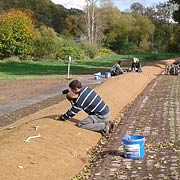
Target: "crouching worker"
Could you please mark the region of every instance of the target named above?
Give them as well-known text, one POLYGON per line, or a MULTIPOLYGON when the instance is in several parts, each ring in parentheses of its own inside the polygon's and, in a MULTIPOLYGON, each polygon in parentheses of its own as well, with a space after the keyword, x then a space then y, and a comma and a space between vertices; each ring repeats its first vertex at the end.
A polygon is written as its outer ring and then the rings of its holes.
POLYGON ((70 90, 78 96, 75 99, 74 97, 67 94, 67 99, 73 103, 72 107, 64 114, 60 115, 59 120, 64 121, 71 118, 76 115, 79 111, 84 110, 88 115, 88 117, 78 123, 77 126, 81 128, 98 132, 100 132, 104 135, 108 135, 111 131, 113 127, 113 125, 109 120, 109 108, 98 94, 93 90, 88 87, 83 88, 81 82, 77 80, 73 80, 69 85, 70 90))
POLYGON ((142 72, 141 68, 141 64, 139 59, 137 58, 133 58, 133 61, 131 67, 131 71, 140 72, 142 72))
POLYGON ((121 63, 123 63, 119 60, 116 64, 114 64, 112 68, 110 70, 111 76, 116 76, 122 74, 124 74, 124 72, 122 68, 121 67, 121 63))

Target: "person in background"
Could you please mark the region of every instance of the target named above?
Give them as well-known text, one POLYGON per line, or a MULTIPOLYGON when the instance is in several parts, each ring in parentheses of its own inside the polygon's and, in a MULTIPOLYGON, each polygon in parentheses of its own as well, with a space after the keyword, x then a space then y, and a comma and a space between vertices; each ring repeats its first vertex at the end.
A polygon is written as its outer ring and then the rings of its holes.
POLYGON ((108 134, 112 131, 113 125, 113 123, 109 121, 109 108, 105 103, 101 97, 92 89, 88 87, 82 87, 81 81, 77 80, 73 80, 69 85, 70 90, 78 96, 75 98, 72 96, 68 94, 66 96, 68 100, 72 102, 72 107, 66 113, 59 116, 58 120, 64 121, 71 118, 76 115, 79 111, 84 110, 88 115, 88 117, 81 121, 77 124, 78 127, 93 131, 100 132, 104 135, 110 135, 108 134))
POLYGON ((116 76, 122 74, 124 74, 124 72, 122 68, 121 67, 121 63, 123 63, 119 60, 116 64, 114 64, 112 68, 110 70, 111 76, 116 76))
POLYGON ((137 58, 133 58, 133 61, 131 65, 131 71, 140 72, 142 72, 141 67, 141 63, 139 59, 137 58))

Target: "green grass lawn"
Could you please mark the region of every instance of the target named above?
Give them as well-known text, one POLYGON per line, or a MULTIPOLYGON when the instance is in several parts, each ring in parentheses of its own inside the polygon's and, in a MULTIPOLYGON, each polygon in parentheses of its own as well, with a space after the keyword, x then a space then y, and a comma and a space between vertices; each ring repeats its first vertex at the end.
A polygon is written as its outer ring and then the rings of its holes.
MULTIPOLYGON (((67 68, 68 62, 52 61, 28 61, 16 62, 0 61, 0 77, 1 79, 12 78, 30 78, 46 76, 51 76, 49 77, 63 75, 67 74, 67 68)), ((142 59, 142 65, 151 64, 156 60, 160 60, 172 58, 176 57, 180 57, 180 54, 154 54, 156 55, 150 54, 142 54, 136 55, 138 54, 135 55, 116 55, 109 57, 92 60, 90 60, 72 61, 71 65, 70 74, 92 74, 98 72, 103 72, 108 71, 117 60, 121 60, 124 62, 122 66, 126 67, 130 66, 132 57, 136 57, 142 59)))

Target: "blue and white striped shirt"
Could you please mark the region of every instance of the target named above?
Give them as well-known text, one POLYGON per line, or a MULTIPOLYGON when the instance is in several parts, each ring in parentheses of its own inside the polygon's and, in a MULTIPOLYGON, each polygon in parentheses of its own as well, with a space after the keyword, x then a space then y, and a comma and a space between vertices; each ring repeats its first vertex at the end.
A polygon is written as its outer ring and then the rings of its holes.
POLYGON ((109 108, 98 94, 93 90, 88 87, 84 87, 86 88, 81 88, 79 95, 71 109, 69 109, 66 113, 62 115, 62 119, 69 119, 76 115, 77 113, 83 109, 88 115, 92 115, 96 114, 100 115, 104 115, 109 113, 109 108))

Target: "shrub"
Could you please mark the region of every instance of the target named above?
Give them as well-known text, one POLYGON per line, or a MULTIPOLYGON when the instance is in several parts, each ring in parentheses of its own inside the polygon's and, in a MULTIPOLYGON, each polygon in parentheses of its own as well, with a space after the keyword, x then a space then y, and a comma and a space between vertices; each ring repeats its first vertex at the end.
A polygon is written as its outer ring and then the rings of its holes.
POLYGON ((20 10, 9 10, 1 15, 0 18, 0 51, 2 55, 3 53, 3 57, 17 56, 21 58, 21 59, 25 57, 30 54, 31 54, 32 50, 32 45, 34 34, 34 27, 33 22, 30 15, 20 10))
POLYGON ((45 26, 41 26, 39 29, 39 31, 37 33, 36 40, 34 42, 34 47, 33 56, 36 57, 41 58, 45 58, 49 56, 53 57, 56 57, 56 52, 57 54, 59 50, 62 46, 62 41, 57 35, 55 31, 51 28, 49 28, 45 26), (54 53, 54 56, 53 55, 54 53))
POLYGON ((81 51, 75 48, 71 47, 67 47, 69 46, 61 48, 61 50, 57 53, 56 58, 59 60, 68 60, 69 56, 73 57, 72 58, 72 59, 79 60, 84 59, 84 55, 83 51, 81 51))
POLYGON ((81 42, 81 47, 83 50, 86 56, 86 57, 93 58, 95 57, 98 51, 98 49, 96 45, 91 45, 89 42, 85 41, 83 42, 81 42))
POLYGON ((159 58, 158 54, 156 55, 157 54, 153 54, 151 55, 150 55, 146 57, 142 58, 145 60, 151 60, 151 61, 155 60, 159 60, 159 58))
POLYGON ((100 57, 104 57, 112 54, 112 51, 109 49, 105 48, 101 48, 100 50, 99 48, 98 55, 100 57))
POLYGON ((20 62, 20 59, 16 56, 12 56, 10 57, 4 58, 3 61, 8 62, 20 62))

